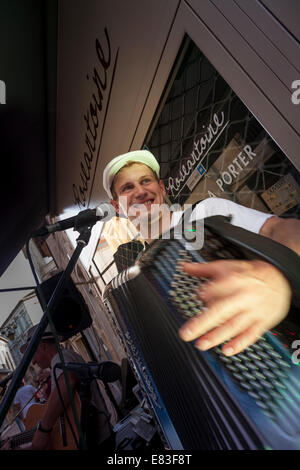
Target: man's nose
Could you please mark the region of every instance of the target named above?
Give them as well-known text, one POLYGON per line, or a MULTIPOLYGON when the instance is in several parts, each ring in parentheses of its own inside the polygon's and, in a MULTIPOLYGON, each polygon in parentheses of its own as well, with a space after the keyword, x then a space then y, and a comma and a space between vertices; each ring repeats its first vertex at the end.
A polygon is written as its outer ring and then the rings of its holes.
POLYGON ((146 194, 147 192, 143 186, 144 185, 142 185, 138 183, 135 186, 135 197, 139 199, 143 198, 146 194))

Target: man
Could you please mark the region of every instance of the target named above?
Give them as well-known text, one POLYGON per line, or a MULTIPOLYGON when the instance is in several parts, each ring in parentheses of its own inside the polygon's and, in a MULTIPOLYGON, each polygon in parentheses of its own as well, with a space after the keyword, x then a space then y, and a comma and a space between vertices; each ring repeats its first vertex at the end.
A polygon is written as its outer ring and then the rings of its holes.
MULTIPOLYGON (((47 401, 47 406, 43 415, 39 422, 33 438, 32 445, 29 450, 44 450, 49 449, 51 432, 55 424, 64 411, 60 396, 56 384, 56 380, 58 385, 62 399, 66 408, 70 405, 71 401, 64 375, 61 369, 55 367, 56 364, 61 362, 57 349, 54 337, 49 327, 47 327, 38 346, 31 362, 38 365, 42 369, 51 368, 51 392, 47 401)), ((93 386, 91 399, 93 403, 97 401, 97 405, 99 408, 99 399, 102 410, 99 413, 99 421, 97 431, 100 435, 96 437, 92 435, 93 441, 97 446, 111 436, 111 430, 107 413, 107 409, 102 397, 97 395, 97 390, 93 386)), ((65 363, 69 362, 84 363, 82 357, 72 350, 61 348, 65 363)), ((78 374, 67 371, 69 383, 74 398, 75 392, 79 390, 80 380, 78 374)), ((23 354, 36 328, 36 325, 29 330, 27 341, 20 349, 23 354)), ((70 444, 76 449, 76 443, 72 441, 70 444)), ((80 419, 80 410, 79 412, 79 421, 80 419)))
MULTIPOLYGON (((289 311, 292 293, 289 283, 280 271, 268 263, 258 260, 249 261, 235 260, 226 260, 200 264, 185 263, 181 268, 187 273, 194 276, 205 277, 211 281, 197 294, 205 302, 207 309, 202 315, 193 317, 181 327, 179 334, 184 341, 198 340, 194 344, 201 350, 205 350, 227 341, 222 349, 223 353, 229 356, 239 353, 252 344, 269 329, 280 323, 289 311)), ((166 190, 163 183, 159 178, 159 164, 149 151, 139 150, 116 157, 105 167, 103 175, 103 185, 117 213, 123 214, 133 221, 140 232, 149 243, 160 234, 177 223, 181 214, 170 212, 164 203, 166 196, 166 190), (153 215, 155 224, 158 228, 158 233, 152 236, 153 215)), ((231 215, 233 224, 267 237, 285 245, 300 255, 300 221, 293 219, 283 219, 238 205, 230 201, 217 198, 210 198, 199 203, 191 215, 191 220, 217 215, 231 215)))

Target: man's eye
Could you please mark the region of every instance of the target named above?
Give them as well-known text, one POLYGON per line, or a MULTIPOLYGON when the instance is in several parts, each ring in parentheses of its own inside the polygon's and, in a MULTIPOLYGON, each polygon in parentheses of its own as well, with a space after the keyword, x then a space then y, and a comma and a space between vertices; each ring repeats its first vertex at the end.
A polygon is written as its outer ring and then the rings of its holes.
POLYGON ((131 189, 131 186, 127 185, 128 186, 123 187, 121 191, 121 192, 125 192, 131 189))

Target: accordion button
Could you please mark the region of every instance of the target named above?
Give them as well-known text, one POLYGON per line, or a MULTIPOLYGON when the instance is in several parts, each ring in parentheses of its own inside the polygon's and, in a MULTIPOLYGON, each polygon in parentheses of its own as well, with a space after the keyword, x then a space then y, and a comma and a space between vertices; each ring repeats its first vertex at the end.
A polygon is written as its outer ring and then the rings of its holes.
POLYGON ((250 384, 256 389, 261 390, 263 389, 263 386, 258 381, 254 380, 250 380, 250 384))
POLYGON ((267 393, 261 390, 257 392, 259 393, 258 394, 262 399, 266 400, 270 400, 270 395, 267 393))

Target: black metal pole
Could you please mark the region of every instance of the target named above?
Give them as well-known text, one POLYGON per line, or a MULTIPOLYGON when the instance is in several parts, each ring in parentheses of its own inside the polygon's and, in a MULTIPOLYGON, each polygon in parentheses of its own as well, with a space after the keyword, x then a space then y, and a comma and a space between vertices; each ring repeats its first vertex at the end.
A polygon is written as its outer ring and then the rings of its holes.
POLYGON ((8 288, 4 289, 0 289, 0 293, 3 292, 11 292, 15 291, 30 290, 35 290, 36 286, 30 286, 30 287, 8 288))

